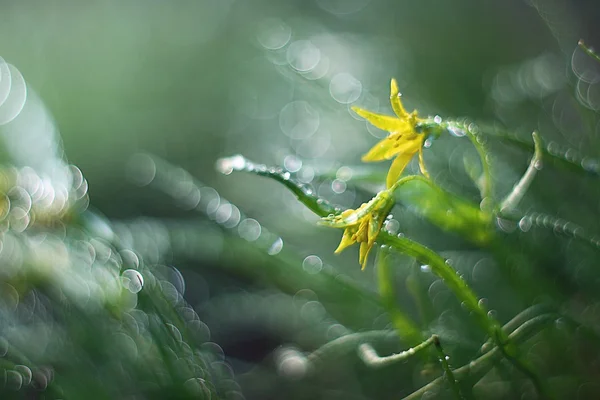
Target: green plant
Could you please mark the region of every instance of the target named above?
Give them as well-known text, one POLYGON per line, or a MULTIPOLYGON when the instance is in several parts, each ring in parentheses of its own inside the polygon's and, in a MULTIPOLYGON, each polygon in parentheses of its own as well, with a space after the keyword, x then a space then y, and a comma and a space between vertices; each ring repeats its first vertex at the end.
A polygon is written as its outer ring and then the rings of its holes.
MULTIPOLYGON (((227 173, 235 170, 256 173, 279 181, 292 191, 302 203, 321 218, 320 225, 344 229, 343 237, 336 253, 355 243, 360 243, 359 263, 365 268, 368 256, 375 243, 379 244, 377 265, 381 300, 401 341, 413 347, 398 354, 380 357, 371 345, 367 337, 352 344, 366 365, 379 368, 398 362, 432 347, 436 349, 447 384, 456 398, 471 398, 473 386, 500 356, 511 363, 515 369, 530 380, 540 398, 555 398, 555 392, 539 374, 520 348, 520 340, 563 314, 557 310, 535 312, 536 307, 525 311, 514 319, 519 323, 510 323, 503 328, 475 293, 447 259, 429 248, 402 235, 389 234, 385 228, 386 217, 395 207, 394 202, 409 206, 410 211, 422 216, 441 229, 458 235, 479 248, 498 255, 505 250, 506 221, 519 225, 522 231, 528 231, 532 223, 543 226, 553 225, 538 214, 519 211, 519 205, 540 169, 545 151, 539 133, 533 132, 533 155, 527 169, 510 193, 502 198, 498 197, 493 186, 493 168, 490 164, 492 154, 486 145, 487 138, 498 136, 497 131, 462 120, 417 117, 417 112, 407 113, 402 105, 396 82, 392 80, 390 98, 396 117, 388 117, 354 107, 354 111, 377 127, 389 131, 389 136, 379 142, 363 157, 363 161, 376 161, 394 158, 386 179, 386 187, 356 209, 342 210, 331 205, 324 199, 314 195, 312 190, 295 180, 283 169, 256 164, 239 155, 218 161, 227 173), (425 341, 418 325, 397 303, 390 280, 390 252, 396 252, 414 258, 418 264, 426 265, 447 286, 489 339, 489 343, 482 349, 483 354, 467 366, 455 369, 450 368, 442 346, 444 340, 434 333, 425 341), (482 195, 477 202, 459 196, 446 190, 429 177, 423 155, 423 146, 448 131, 456 138, 466 136, 478 152, 480 165, 470 167, 473 183, 482 195), (419 166, 424 176, 411 175, 399 178, 415 153, 419 153, 419 166)), ((555 229, 597 250, 596 240, 582 233, 582 229, 571 223, 559 222, 556 218, 546 217, 556 222, 555 229)), ((349 341, 344 337, 325 345, 329 348, 349 346, 349 341)), ((535 285, 536 279, 545 280, 539 270, 528 282, 514 282, 520 284, 535 285)), ((436 380, 408 397, 412 398, 440 382, 436 380)), ((313 360, 325 357, 325 350, 307 358, 313 360)), ((551 153, 551 157, 562 162, 571 161, 551 153)), ((564 318, 579 326, 567 313, 564 318)))

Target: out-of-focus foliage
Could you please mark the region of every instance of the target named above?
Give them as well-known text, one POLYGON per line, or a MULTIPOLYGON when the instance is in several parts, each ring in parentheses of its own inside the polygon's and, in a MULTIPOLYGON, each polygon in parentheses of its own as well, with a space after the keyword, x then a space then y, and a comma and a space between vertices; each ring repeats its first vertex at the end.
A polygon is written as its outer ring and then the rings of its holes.
MULTIPOLYGON (((513 2, 352 0, 257 0, 99 1, 35 0, 27 2, 0 1, 0 364, 0 398, 209 398, 290 399, 449 398, 598 398, 600 303, 598 295, 600 140, 600 64, 579 41, 598 47, 598 7, 591 1, 534 0, 513 2), (396 77, 406 110, 418 109, 420 118, 446 126, 443 134, 423 141, 423 158, 432 181, 413 179, 395 193, 396 204, 377 239, 383 250, 374 245, 366 268, 361 272, 356 245, 334 256, 342 231, 318 226, 318 218, 359 207, 384 188, 389 162, 360 165, 360 157, 389 134, 364 121, 352 107, 392 116, 388 98, 391 77, 396 77), (531 132, 541 135, 541 164, 516 207, 498 208, 524 173, 534 151, 531 132), (480 163, 481 152, 467 139, 477 136, 489 155, 480 163), (244 174, 231 174, 235 170, 250 170, 283 183, 244 174), (251 163, 239 154, 277 168, 251 163)), ((405 167, 405 176, 419 173, 417 156, 405 167)))

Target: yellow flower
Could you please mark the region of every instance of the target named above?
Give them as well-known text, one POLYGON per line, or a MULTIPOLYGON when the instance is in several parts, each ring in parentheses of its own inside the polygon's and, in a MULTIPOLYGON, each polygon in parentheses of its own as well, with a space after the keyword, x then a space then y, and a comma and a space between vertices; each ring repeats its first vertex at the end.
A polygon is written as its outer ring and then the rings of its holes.
POLYGON ((385 220, 391 209, 394 203, 393 191, 389 190, 383 190, 367 203, 363 203, 359 208, 355 210, 349 209, 338 215, 329 216, 321 219, 320 224, 326 226, 337 228, 344 228, 343 236, 339 245, 334 253, 339 253, 349 246, 355 243, 360 243, 359 262, 362 266, 362 270, 366 266, 368 255, 372 248, 385 220))
POLYGON ((400 95, 396 81, 392 78, 391 83, 390 101, 396 117, 377 114, 357 107, 351 107, 355 112, 367 120, 377 128, 388 131, 390 135, 379 142, 366 154, 361 159, 365 162, 387 160, 396 157, 389 170, 386 181, 386 185, 389 189, 397 180, 414 155, 418 152, 421 172, 428 177, 423 158, 422 150, 426 135, 416 131, 417 124, 426 120, 419 118, 416 110, 410 113, 405 110, 400 100, 400 95))

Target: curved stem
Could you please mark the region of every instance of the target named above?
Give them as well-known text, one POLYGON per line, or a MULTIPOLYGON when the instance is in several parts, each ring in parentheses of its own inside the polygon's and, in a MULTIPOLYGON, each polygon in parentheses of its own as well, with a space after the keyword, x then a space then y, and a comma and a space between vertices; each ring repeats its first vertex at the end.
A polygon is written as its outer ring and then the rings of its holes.
MULTIPOLYGON (((461 381, 469 379, 480 380, 493 366, 494 362, 498 360, 502 354, 500 347, 496 347, 478 358, 453 371, 455 378, 461 381)), ((525 341, 538 332, 541 327, 554 322, 556 318, 556 314, 544 314, 533 318, 527 321, 512 332, 508 337, 512 341, 516 343, 525 341)), ((439 377, 406 397, 405 400, 413 400, 420 399, 426 392, 434 390, 441 385, 443 381, 443 377, 439 377)))
POLYGON ((420 331, 416 325, 399 307, 395 294, 393 280, 388 259, 390 251, 387 247, 381 247, 377 254, 377 259, 376 263, 377 267, 378 285, 382 304, 390 316, 393 325, 397 332, 399 337, 405 339, 409 345, 414 345, 423 341, 423 337, 420 331))
POLYGON ((578 43, 578 46, 589 56, 595 60, 599 62, 600 62, 600 56, 590 48, 584 43, 583 39, 580 39, 578 43))
POLYGON ((381 243, 387 244, 400 251, 430 265, 432 271, 453 291, 455 295, 469 310, 473 312, 479 324, 495 342, 501 350, 503 355, 519 370, 531 379, 539 394, 545 398, 549 397, 543 384, 526 361, 522 359, 516 346, 508 338, 496 320, 488 315, 487 310, 479 302, 477 297, 467 284, 449 264, 439 255, 425 246, 406 238, 393 236, 385 232, 380 232, 378 239, 381 243))
POLYGON ((338 357, 356 350, 362 343, 388 340, 392 339, 397 343, 397 336, 393 330, 381 330, 377 331, 372 331, 353 333, 335 339, 325 344, 305 357, 311 372, 316 372, 320 363, 324 362, 327 359, 338 357))
POLYGON ((323 217, 335 213, 339 211, 335 207, 313 195, 312 189, 292 179, 290 173, 279 167, 269 167, 263 164, 255 163, 239 154, 234 156, 222 158, 217 161, 218 169, 225 174, 229 174, 232 171, 242 171, 254 173, 260 176, 264 176, 275 180, 282 184, 287 188, 307 207, 316 214, 323 217))
POLYGON ((438 353, 440 362, 444 371, 445 376, 450 385, 455 397, 458 399, 463 399, 460 389, 456 381, 455 376, 448 363, 448 358, 444 351, 442 347, 438 336, 433 334, 433 342, 438 353))
POLYGON ((417 180, 429 183, 432 181, 428 178, 420 175, 410 175, 402 178, 398 180, 395 184, 391 186, 388 190, 394 192, 403 185, 411 181, 417 180))
MULTIPOLYGON (((544 396, 546 392, 538 379, 527 365, 519 356, 517 347, 508 341, 507 335, 502 331, 498 322, 487 314, 487 310, 480 304, 476 295, 462 278, 440 255, 428 248, 407 238, 394 236, 384 231, 379 231, 376 241, 381 244, 386 244, 403 253, 413 257, 422 262, 429 264, 433 272, 442 279, 447 286, 452 290, 457 298, 464 303, 467 309, 472 311, 483 330, 496 341, 497 345, 502 348, 502 352, 519 370, 527 372, 528 376, 533 379, 536 387, 541 389, 540 394, 544 396)), ((254 164, 252 167, 242 166, 234 168, 264 175, 280 181, 297 195, 298 199, 318 215, 323 216, 329 215, 333 207, 316 196, 310 191, 303 190, 302 186, 289 180, 289 176, 280 174, 276 171, 262 171, 268 168, 259 165, 261 171, 256 171, 254 164)), ((475 139, 476 144, 484 165, 484 172, 486 179, 483 192, 490 196, 491 189, 485 149, 482 144, 475 139)), ((418 178, 412 177, 400 181, 395 186, 418 178)), ((462 124, 458 123, 454 127, 464 128, 462 124)), ((248 161, 242 158, 242 162, 246 165, 248 161)))
POLYGON ((482 200, 489 199, 488 201, 492 201, 493 197, 493 191, 489 159, 489 154, 481 138, 474 132, 472 127, 468 126, 463 122, 448 120, 450 121, 445 121, 440 124, 444 129, 451 130, 458 130, 464 133, 472 143, 478 153, 482 166, 484 181, 481 190, 482 200))
POLYGON ((403 361, 416 354, 426 349, 434 343, 436 335, 430 336, 430 338, 411 348, 402 352, 383 357, 378 355, 375 349, 368 343, 361 344, 358 348, 358 354, 361 359, 368 367, 379 368, 388 366, 400 361, 403 361))
POLYGON ((532 182, 538 170, 541 169, 542 164, 542 149, 541 140, 537 132, 533 132, 534 150, 534 154, 525 173, 500 205, 500 210, 510 210, 516 208, 532 182))
POLYGON ((385 244, 404 254, 414 257, 422 263, 430 266, 433 273, 443 280, 446 285, 451 289, 459 300, 464 303, 466 308, 472 311, 480 325, 488 335, 493 336, 499 324, 493 319, 489 317, 486 309, 479 303, 479 299, 458 273, 447 263, 445 259, 435 252, 424 246, 407 238, 394 236, 382 230, 377 239, 381 244, 385 244))

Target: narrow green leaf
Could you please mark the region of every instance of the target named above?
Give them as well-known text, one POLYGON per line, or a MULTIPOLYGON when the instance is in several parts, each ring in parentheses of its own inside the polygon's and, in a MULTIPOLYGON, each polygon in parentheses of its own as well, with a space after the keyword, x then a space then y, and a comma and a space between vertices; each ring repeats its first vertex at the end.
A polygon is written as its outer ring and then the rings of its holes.
POLYGON ((219 171, 225 174, 229 174, 233 171, 240 171, 252 173, 273 179, 284 185, 305 205, 316 214, 322 217, 332 214, 338 213, 340 211, 323 199, 317 197, 311 188, 292 178, 291 173, 279 167, 269 167, 263 164, 254 163, 241 155, 237 155, 230 157, 222 158, 217 161, 217 167, 219 171))
POLYGON ((479 206, 442 189, 427 179, 419 177, 405 182, 396 191, 396 197, 399 202, 417 214, 423 216, 431 222, 444 230, 457 233, 478 245, 485 245, 491 240, 494 234, 491 214, 481 210, 479 206))

